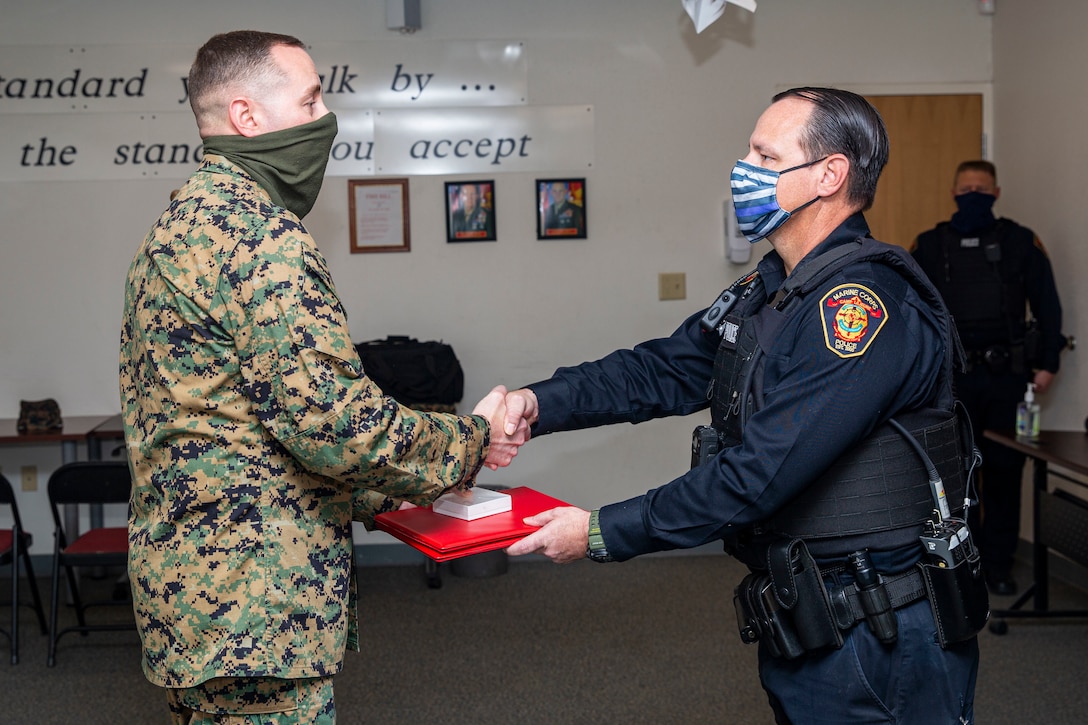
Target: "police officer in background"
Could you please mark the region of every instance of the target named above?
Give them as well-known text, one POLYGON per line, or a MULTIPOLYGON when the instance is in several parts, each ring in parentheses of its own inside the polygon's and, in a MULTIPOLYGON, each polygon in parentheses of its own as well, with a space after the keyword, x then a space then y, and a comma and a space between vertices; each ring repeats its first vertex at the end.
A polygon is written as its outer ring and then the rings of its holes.
POLYGON ((974 160, 959 164, 951 193, 959 210, 949 220, 918 236, 911 253, 941 293, 957 324, 967 355, 967 370, 956 376, 957 395, 966 406, 982 448, 981 511, 973 509, 974 516, 981 516, 981 527, 974 521, 990 591, 1003 595, 1016 594, 1016 584, 1010 573, 1019 536, 1022 473, 1025 455, 981 437, 984 429, 1013 430, 1017 405, 1025 396, 1027 383, 1032 382, 1036 393, 1046 393, 1059 367, 1059 356, 1067 341, 1061 334, 1062 312, 1049 259, 1037 235, 1007 218, 996 219, 991 209, 1000 195, 995 166, 990 161, 974 160))
POLYGON ((953 354, 958 348, 954 328, 938 293, 904 250, 872 240, 862 212, 870 206, 889 150, 885 127, 877 111, 859 95, 835 89, 801 88, 780 93, 757 121, 746 157, 735 164, 730 179, 740 228, 752 242, 768 238, 774 250, 707 309, 688 318, 672 335, 556 372, 552 378, 506 394, 508 431, 527 421, 535 435, 710 410, 712 426, 697 427, 691 471, 645 494, 589 512, 575 507, 557 508, 527 520, 542 528, 507 549, 512 556, 539 551, 555 561, 622 561, 649 552, 698 546, 718 539, 752 571, 734 590, 742 639, 760 643, 760 679, 779 723, 971 722, 978 661, 976 634, 986 619, 986 590, 974 555, 970 567, 956 567, 971 591, 942 602, 929 601, 921 536, 934 527, 934 498, 921 460, 924 454, 941 470, 952 515, 963 511, 968 446, 961 441, 952 391, 953 354), (965 626, 945 609, 950 603, 971 613, 965 626))

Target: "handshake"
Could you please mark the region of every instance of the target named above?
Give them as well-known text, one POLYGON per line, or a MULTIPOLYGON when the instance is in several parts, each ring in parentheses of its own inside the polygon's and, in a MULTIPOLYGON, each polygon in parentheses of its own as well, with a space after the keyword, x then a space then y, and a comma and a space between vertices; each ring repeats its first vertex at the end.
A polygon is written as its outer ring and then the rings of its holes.
POLYGON ((500 385, 492 389, 473 409, 472 414, 487 417, 490 423, 490 446, 484 465, 493 470, 509 465, 516 456, 521 445, 528 441, 530 436, 530 427, 538 418, 537 400, 535 394, 527 388, 510 391, 500 385))
MULTIPOLYGON (((487 417, 491 424, 491 445, 484 464, 493 470, 510 464, 520 448, 530 437, 530 427, 539 418, 538 401, 532 390, 525 388, 509 391, 503 386, 497 386, 475 406, 472 414, 487 417)), ((506 550, 512 557, 538 552, 558 563, 567 563, 585 558, 587 549, 590 512, 570 506, 551 509, 524 519, 525 523, 540 527, 537 531, 511 545, 506 550)))

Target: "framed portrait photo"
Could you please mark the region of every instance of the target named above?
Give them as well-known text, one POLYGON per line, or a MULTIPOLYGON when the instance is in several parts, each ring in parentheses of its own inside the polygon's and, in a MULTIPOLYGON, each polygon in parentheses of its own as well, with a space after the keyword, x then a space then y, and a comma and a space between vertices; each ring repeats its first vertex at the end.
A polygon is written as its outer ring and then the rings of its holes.
POLYGON ((445 189, 447 232, 447 242, 479 242, 496 240, 496 223, 495 186, 493 180, 446 182, 445 189))
POLYGON ((392 179, 353 179, 348 181, 351 253, 410 252, 409 195, 407 178, 392 179))
POLYGON ((561 179, 537 179, 536 184, 536 192, 538 209, 537 224, 537 239, 585 239, 587 235, 586 198, 586 183, 584 178, 563 178, 561 179))

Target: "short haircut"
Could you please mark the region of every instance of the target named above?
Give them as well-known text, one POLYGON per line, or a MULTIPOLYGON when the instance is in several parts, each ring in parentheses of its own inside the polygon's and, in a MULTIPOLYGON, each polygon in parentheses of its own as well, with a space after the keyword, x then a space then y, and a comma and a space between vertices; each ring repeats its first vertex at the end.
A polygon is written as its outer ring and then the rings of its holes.
POLYGON ((281 45, 305 49, 305 45, 293 36, 249 30, 242 30, 215 35, 198 50, 188 78, 188 89, 190 104, 200 126, 208 117, 221 111, 222 94, 239 88, 260 90, 283 78, 283 73, 271 58, 271 48, 281 45))
POLYGON ((804 99, 814 105, 807 127, 800 133, 800 142, 809 162, 837 152, 845 155, 851 166, 847 186, 847 198, 863 212, 872 206, 879 177, 888 159, 889 143, 886 128, 880 114, 868 101, 858 94, 834 88, 799 87, 782 92, 773 97, 774 102, 790 97, 804 99))
POLYGON ((966 171, 977 171, 986 173, 993 177, 995 184, 997 180, 997 174, 995 165, 992 162, 984 160, 968 160, 959 164, 956 171, 956 178, 958 178, 959 174, 966 171))

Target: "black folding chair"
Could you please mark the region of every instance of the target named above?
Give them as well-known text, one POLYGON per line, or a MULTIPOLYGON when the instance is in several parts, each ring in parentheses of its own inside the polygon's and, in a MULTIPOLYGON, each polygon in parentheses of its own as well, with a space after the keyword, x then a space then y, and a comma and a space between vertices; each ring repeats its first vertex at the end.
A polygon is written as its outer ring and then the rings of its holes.
POLYGON ((11 483, 0 473, 0 505, 10 505, 13 519, 13 526, 9 529, 0 529, 0 566, 11 565, 11 631, 0 628, 0 632, 8 636, 10 642, 11 664, 18 664, 18 638, 19 606, 33 607, 37 615, 42 635, 48 632, 42 603, 28 550, 32 543, 32 536, 24 530, 11 483), (21 603, 19 597, 19 564, 21 560, 25 570, 33 600, 33 604, 21 603))
POLYGON ((135 629, 135 622, 123 623, 88 624, 85 615, 87 609, 94 606, 123 604, 132 607, 128 600, 108 599, 82 602, 74 567, 123 567, 127 565, 128 545, 127 526, 92 528, 70 541, 64 529, 60 506, 90 504, 128 504, 132 481, 127 462, 92 461, 66 464, 55 470, 48 481, 48 495, 55 527, 54 532, 55 543, 53 560, 49 648, 47 666, 55 666, 56 645, 61 636, 70 632, 115 631, 135 629), (69 591, 79 624, 59 630, 57 625, 59 602, 60 570, 65 569, 69 591))

